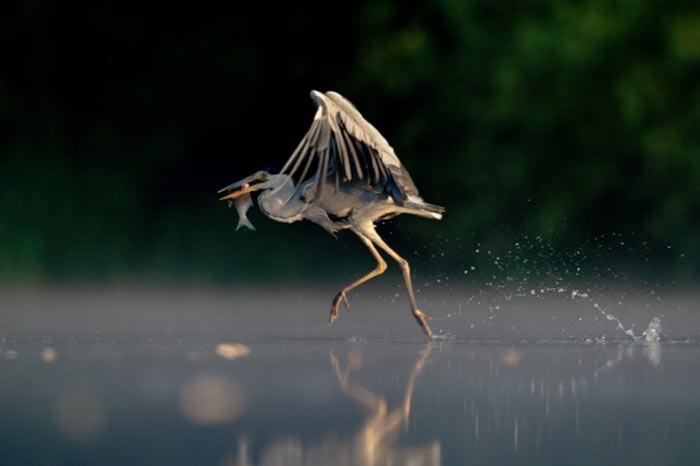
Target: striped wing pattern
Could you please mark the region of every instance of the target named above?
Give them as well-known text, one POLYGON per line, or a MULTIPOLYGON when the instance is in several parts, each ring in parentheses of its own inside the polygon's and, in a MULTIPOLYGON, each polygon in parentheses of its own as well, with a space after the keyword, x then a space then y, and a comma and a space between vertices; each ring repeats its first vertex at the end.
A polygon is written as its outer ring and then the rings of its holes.
MULTIPOLYGON (((285 164, 280 173, 291 175, 299 188, 314 177, 316 188, 313 193, 321 193, 325 184, 330 183, 338 188, 345 183, 364 182, 369 188, 379 191, 384 191, 400 203, 411 197, 419 197, 418 191, 410 176, 395 154, 393 149, 382 135, 368 122, 362 116, 349 101, 337 93, 331 91, 324 94, 317 93, 316 101, 319 106, 311 126, 295 150, 285 164)), ((315 199, 307 199, 310 203, 315 199)))

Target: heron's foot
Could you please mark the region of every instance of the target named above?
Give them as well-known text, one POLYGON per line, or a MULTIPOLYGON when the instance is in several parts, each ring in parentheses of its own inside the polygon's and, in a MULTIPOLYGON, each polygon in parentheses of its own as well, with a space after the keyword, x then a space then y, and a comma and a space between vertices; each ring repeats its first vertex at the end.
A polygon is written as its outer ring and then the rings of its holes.
POLYGON ((432 330, 428 323, 430 316, 425 312, 417 309, 413 310, 413 314, 418 323, 421 327, 425 334, 430 338, 432 338, 432 330))
POLYGON ((340 305, 344 304, 347 311, 351 310, 350 309, 350 305, 345 292, 344 291, 340 291, 333 300, 331 308, 330 313, 329 325, 333 323, 338 317, 339 313, 340 305))

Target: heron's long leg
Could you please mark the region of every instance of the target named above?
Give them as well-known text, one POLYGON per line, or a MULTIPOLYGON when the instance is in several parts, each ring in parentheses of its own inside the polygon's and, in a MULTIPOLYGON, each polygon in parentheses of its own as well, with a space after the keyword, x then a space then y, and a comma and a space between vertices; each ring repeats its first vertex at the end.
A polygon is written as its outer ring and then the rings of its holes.
POLYGON ((410 266, 407 260, 406 260, 397 253, 387 244, 384 241, 374 229, 362 232, 375 244, 383 250, 396 261, 402 270, 403 276, 405 283, 412 313, 419 324, 428 337, 432 337, 432 331, 427 321, 429 317, 426 313, 418 309, 415 298, 411 277, 410 266))
POLYGON ((382 274, 387 268, 387 264, 381 256, 372 242, 368 238, 357 232, 355 232, 362 242, 369 250, 377 262, 377 266, 373 270, 347 285, 337 294, 332 303, 330 314, 330 321, 331 325, 337 318, 339 309, 341 302, 344 302, 347 308, 349 308, 349 304, 347 298, 347 293, 353 289, 377 276, 382 274))

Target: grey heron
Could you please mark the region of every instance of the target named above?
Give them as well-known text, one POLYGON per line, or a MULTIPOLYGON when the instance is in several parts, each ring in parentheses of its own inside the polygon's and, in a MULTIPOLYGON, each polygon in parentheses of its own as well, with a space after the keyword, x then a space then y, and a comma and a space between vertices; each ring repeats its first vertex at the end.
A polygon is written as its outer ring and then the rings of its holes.
POLYGON ((432 336, 428 314, 420 310, 416 304, 409 263, 385 242, 375 229, 375 222, 403 214, 410 214, 440 220, 445 208, 424 202, 406 169, 402 165, 391 146, 375 127, 371 125, 349 101, 339 94, 331 91, 324 93, 313 90, 310 95, 317 108, 311 126, 281 170, 277 174, 261 171, 219 190, 220 200, 235 204, 239 215, 239 226, 252 227, 245 214, 252 204, 250 194, 258 190, 257 204, 264 214, 275 221, 290 223, 305 219, 317 224, 333 235, 342 230, 351 230, 369 250, 377 264, 374 269, 341 289, 333 299, 330 311, 330 324, 337 320, 340 306, 350 307, 347 295, 351 290, 385 272, 387 265, 377 247, 397 262, 402 271, 411 311, 420 326, 427 336, 432 336))

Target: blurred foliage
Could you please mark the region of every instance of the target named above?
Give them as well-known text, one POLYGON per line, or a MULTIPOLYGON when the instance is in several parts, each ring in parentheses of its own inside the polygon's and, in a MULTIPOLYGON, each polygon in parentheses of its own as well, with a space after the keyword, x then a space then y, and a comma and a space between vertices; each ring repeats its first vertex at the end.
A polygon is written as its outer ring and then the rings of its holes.
POLYGON ((176 5, 44 1, 28 0, 6 5, 0 22, 7 61, 0 72, 0 279, 4 282, 87 280, 253 280, 271 278, 325 277, 333 270, 364 269, 370 262, 351 260, 366 253, 349 237, 335 242, 314 225, 278 225, 253 215, 259 232, 234 234, 235 215, 216 203, 216 189, 255 170, 283 162, 308 127, 313 111, 308 95, 309 89, 334 89, 348 96, 389 139, 428 201, 448 206, 444 222, 400 219, 401 234, 390 237, 399 250, 440 250, 435 266, 451 270, 475 262, 475 243, 502 252, 524 238, 542 238, 561 250, 606 246, 631 235, 647 246, 636 256, 622 250, 612 266, 673 279, 698 276, 700 207, 700 9, 696 2, 673 0, 489 1, 485 0, 420 2, 358 1, 342 15, 322 3, 287 6, 273 12, 263 3, 176 5))

